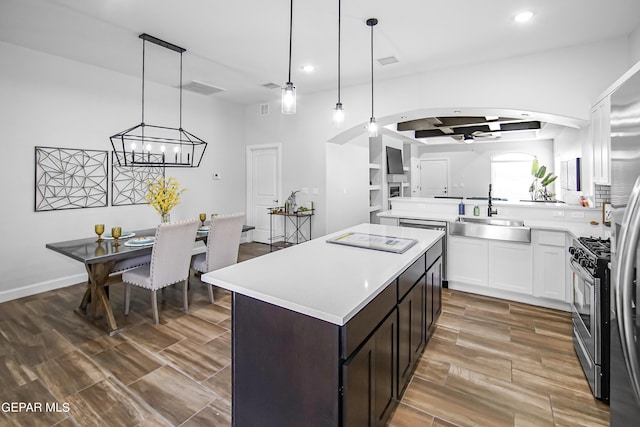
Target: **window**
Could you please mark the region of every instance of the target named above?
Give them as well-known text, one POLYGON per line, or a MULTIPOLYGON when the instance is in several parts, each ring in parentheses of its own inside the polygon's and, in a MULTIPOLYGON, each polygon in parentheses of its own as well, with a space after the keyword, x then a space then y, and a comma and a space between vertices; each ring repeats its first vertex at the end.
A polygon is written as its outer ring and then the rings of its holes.
POLYGON ((491 181, 493 189, 492 196, 499 198, 505 198, 511 201, 530 200, 529 188, 533 180, 531 173, 532 162, 536 156, 524 153, 506 153, 491 157, 491 181))

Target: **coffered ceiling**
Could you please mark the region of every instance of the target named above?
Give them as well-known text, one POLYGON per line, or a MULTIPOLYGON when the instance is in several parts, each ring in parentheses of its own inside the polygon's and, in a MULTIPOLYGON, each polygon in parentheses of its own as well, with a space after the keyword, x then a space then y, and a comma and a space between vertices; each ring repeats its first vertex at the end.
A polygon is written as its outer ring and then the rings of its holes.
MULTIPOLYGON (((214 86, 210 95, 240 103, 253 103, 278 99, 278 90, 265 87, 269 82, 281 87, 287 80, 289 0, 0 0, 0 40, 44 52, 139 77, 141 66, 141 42, 138 38, 139 33, 147 33, 187 49, 184 58, 184 83, 200 87, 214 86)), ((393 57, 399 61, 386 65, 375 63, 376 79, 387 79, 419 72, 520 55, 629 35, 640 23, 640 0, 493 0, 489 1, 467 0, 445 1, 407 0, 342 0, 342 68, 343 86, 366 83, 370 80, 369 29, 365 24, 366 18, 375 17, 380 20, 375 33, 376 59, 393 57), (514 14, 526 8, 535 13, 533 21, 523 25, 513 22, 514 14)), ((337 0, 294 0, 292 79, 301 97, 308 93, 335 88, 337 68, 337 0), (300 68, 308 63, 314 65, 315 71, 306 74, 300 68)), ((177 86, 174 59, 158 54, 157 62, 167 61, 167 66, 149 70, 148 79, 177 86)))

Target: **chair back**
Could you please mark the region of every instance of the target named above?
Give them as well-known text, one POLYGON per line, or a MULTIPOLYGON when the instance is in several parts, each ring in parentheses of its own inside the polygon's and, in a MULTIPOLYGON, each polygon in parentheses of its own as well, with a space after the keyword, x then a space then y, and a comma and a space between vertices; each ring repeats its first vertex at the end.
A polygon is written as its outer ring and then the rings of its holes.
POLYGON ((156 230, 155 241, 152 252, 150 268, 151 289, 159 289, 166 286, 186 280, 189 276, 193 245, 197 232, 198 226, 200 222, 195 219, 190 220, 169 223, 163 223, 159 225, 156 230))
POLYGON ((217 216, 212 219, 210 228, 207 239, 207 248, 206 257, 207 271, 213 271, 237 263, 238 254, 243 225, 245 221, 245 213, 236 213, 233 214, 217 216))

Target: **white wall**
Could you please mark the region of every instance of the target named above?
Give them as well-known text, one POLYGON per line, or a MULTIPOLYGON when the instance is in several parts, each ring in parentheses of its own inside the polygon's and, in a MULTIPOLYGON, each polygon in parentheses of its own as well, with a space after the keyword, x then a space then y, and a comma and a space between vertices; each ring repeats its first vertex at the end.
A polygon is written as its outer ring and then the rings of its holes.
MULTIPOLYGON (((449 195, 465 197, 482 196, 486 197, 488 193, 488 185, 491 180, 491 158, 496 155, 506 153, 524 153, 537 156, 541 165, 546 165, 550 170, 553 166, 553 143, 549 140, 541 140, 537 141, 499 142, 466 144, 460 144, 452 146, 441 145, 417 147, 417 161, 424 159, 447 159, 449 163, 449 195)), ((493 197, 503 197, 499 194, 493 193, 493 197)))
POLYGON ((332 166, 326 173, 326 187, 327 191, 326 202, 327 234, 336 231, 364 222, 369 222, 369 189, 367 178, 369 171, 368 166, 369 138, 363 135, 349 144, 340 145, 336 144, 325 144, 327 164, 332 166), (354 177, 362 177, 362 179, 354 179, 354 177))
MULTIPOLYGON (((375 81, 375 114, 381 126, 397 121, 401 114, 427 109, 476 107, 481 108, 509 108, 546 113, 588 121, 591 105, 600 93, 628 69, 628 39, 624 37, 594 44, 577 46, 520 57, 436 71, 383 81, 375 81)), ((272 112, 267 116, 258 116, 259 104, 247 107, 245 120, 247 143, 255 144, 279 142, 283 143, 283 184, 285 192, 302 187, 317 187, 320 193, 315 199, 317 208, 313 234, 318 236, 333 228, 327 221, 341 214, 337 211, 328 216, 326 209, 330 209, 326 200, 325 172, 334 169, 333 158, 326 158, 325 142, 332 140, 343 143, 363 134, 370 114, 370 81, 361 85, 342 88, 342 99, 346 112, 345 126, 340 131, 331 124, 332 110, 336 101, 335 89, 314 93, 305 93, 303 86, 298 88, 298 106, 296 115, 286 116, 279 113, 279 91, 274 91, 273 98, 265 101, 270 104, 272 112)), ((368 179, 352 174, 352 180, 368 179)))
MULTIPOLYGON (((108 229, 116 224, 128 229, 153 227, 159 223, 159 215, 148 205, 124 206, 40 212, 34 212, 34 146, 111 150, 109 136, 139 123, 141 110, 140 80, 94 67, 0 42, 0 56, 4 59, 0 71, 0 114, 3 132, 0 142, 4 160, 0 175, 4 190, 2 208, 0 212, 0 301, 85 280, 86 273, 82 264, 45 248, 46 243, 92 236, 94 223, 104 223, 108 229)), ((185 92, 183 103, 183 127, 209 143, 201 167, 196 169, 167 169, 167 176, 175 176, 186 190, 181 202, 171 213, 172 220, 196 217, 199 212, 229 212, 245 210, 243 108, 207 97, 185 92), (223 173, 223 180, 213 181, 210 174, 214 170, 223 173)), ((161 87, 147 81, 146 123, 174 126, 178 124, 176 89, 161 87)))
POLYGON ((629 35, 629 54, 630 60, 629 67, 636 63, 640 61, 640 25, 629 35))
POLYGON ((562 200, 569 204, 578 205, 579 196, 583 195, 587 196, 591 196, 592 178, 591 180, 592 169, 590 165, 592 161, 589 146, 590 129, 588 125, 580 129, 565 128, 554 140, 554 168, 559 171, 561 162, 577 158, 581 158, 581 166, 582 170, 581 177, 581 185, 582 191, 573 191, 563 190, 558 184, 556 188, 559 200, 562 200))

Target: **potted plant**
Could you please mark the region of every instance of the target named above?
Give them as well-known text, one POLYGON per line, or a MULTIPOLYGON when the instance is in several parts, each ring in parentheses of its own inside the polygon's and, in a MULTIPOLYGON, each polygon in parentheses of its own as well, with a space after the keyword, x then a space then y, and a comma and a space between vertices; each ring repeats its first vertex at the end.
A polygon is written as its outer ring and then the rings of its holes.
POLYGON ((547 173, 547 169, 545 165, 540 166, 537 157, 535 157, 532 163, 531 173, 534 179, 529 189, 532 201, 541 200, 553 200, 554 194, 548 191, 547 187, 557 179, 557 176, 551 172, 547 173))

